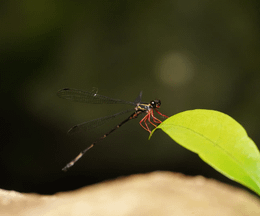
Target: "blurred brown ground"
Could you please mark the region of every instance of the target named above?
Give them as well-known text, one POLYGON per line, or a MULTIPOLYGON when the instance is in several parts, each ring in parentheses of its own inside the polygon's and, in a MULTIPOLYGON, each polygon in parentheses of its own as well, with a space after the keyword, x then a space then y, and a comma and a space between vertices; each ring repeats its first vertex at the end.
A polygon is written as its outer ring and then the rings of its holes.
POLYGON ((116 216, 135 215, 164 216, 168 215, 183 216, 181 215, 190 216, 218 215, 225 216, 256 216, 260 215, 260 200, 256 197, 245 191, 219 182, 215 180, 205 178, 201 176, 193 177, 185 176, 179 173, 165 172, 155 172, 148 174, 141 174, 124 177, 90 186, 74 191, 54 194, 50 196, 35 194, 23 194, 13 191, 0 190, 0 215, 10 216, 23 215, 29 216, 33 215, 58 216, 75 215, 116 216))

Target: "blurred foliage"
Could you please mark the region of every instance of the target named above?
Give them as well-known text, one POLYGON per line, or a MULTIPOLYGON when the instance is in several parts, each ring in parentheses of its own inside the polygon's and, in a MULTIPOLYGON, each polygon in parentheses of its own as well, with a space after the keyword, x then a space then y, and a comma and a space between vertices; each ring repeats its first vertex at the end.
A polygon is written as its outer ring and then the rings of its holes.
POLYGON ((199 174, 229 182, 208 166, 203 165, 197 157, 177 145, 173 146, 169 138, 161 133, 156 133, 151 141, 147 141, 148 135, 138 124, 137 120, 130 122, 94 149, 69 172, 65 174, 60 169, 83 148, 112 127, 120 120, 77 137, 67 137, 65 132, 73 125, 87 120, 111 114, 126 107, 121 107, 78 104, 59 99, 56 95, 57 90, 68 87, 91 91, 95 87, 99 89, 98 93, 126 100, 134 100, 140 90, 143 90, 143 100, 148 101, 159 97, 162 101, 161 112, 169 116, 182 111, 197 108, 218 110, 231 116, 244 126, 250 136, 259 147, 260 137, 258 131, 260 124, 260 78, 259 67, 260 49, 259 2, 254 0, 248 1, 171 0, 155 1, 54 1, 47 0, 31 1, 11 1, 0 2, 0 21, 1 95, 3 103, 1 107, 1 129, 0 166, 5 178, 1 178, 0 187, 13 190, 47 193, 71 189, 127 174, 157 170, 166 170, 177 171, 192 175, 199 174))

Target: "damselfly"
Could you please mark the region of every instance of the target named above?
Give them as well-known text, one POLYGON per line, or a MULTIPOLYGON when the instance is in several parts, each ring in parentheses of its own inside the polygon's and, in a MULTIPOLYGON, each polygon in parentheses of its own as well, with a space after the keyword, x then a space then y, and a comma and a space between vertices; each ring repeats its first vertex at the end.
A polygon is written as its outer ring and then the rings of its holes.
MULTIPOLYGON (((148 125, 148 121, 154 127, 163 122, 154 116, 154 110, 160 115, 164 117, 169 118, 165 115, 164 115, 157 110, 161 105, 161 100, 153 100, 149 103, 145 103, 141 102, 142 90, 134 102, 125 101, 123 100, 110 98, 96 93, 92 92, 83 91, 74 89, 65 88, 58 91, 57 95, 62 98, 74 101, 95 104, 126 104, 134 106, 134 112, 126 119, 117 125, 89 146, 79 153, 77 157, 67 164, 62 170, 66 171, 72 166, 90 149, 98 142, 102 140, 117 129, 130 120, 137 118, 140 114, 144 113, 146 114, 139 123, 145 130, 151 133, 151 131, 148 125)), ((129 109, 119 113, 89 121, 74 126, 67 132, 70 134, 77 132, 83 129, 88 130, 92 128, 97 127, 103 124, 108 120, 112 119, 119 115, 132 111, 133 109, 129 109)))

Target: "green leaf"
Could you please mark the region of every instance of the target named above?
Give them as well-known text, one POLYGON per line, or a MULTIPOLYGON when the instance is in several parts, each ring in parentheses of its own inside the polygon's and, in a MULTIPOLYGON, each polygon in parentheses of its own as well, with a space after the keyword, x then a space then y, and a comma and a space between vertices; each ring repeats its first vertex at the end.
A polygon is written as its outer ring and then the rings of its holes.
POLYGON ((260 195, 260 154, 255 144, 248 136, 244 128, 237 122, 234 119, 227 115, 218 111, 197 109, 199 110, 192 110, 183 112, 175 115, 167 119, 151 132, 150 138, 155 130, 159 128, 169 135, 172 139, 184 147, 198 154, 200 158, 210 165, 225 176, 246 186, 260 195))

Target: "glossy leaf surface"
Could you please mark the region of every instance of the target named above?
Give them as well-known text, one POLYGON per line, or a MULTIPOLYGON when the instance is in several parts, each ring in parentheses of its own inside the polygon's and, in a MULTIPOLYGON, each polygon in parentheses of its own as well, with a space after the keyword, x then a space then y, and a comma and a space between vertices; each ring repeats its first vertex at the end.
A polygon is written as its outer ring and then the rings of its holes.
POLYGON ((151 134, 152 135, 156 129, 161 129, 171 137, 176 142, 186 148, 198 154, 200 158, 217 170, 229 178, 246 186, 260 195, 260 156, 259 151, 255 144, 248 136, 244 128, 237 122, 234 119, 227 115, 218 111, 197 109, 197 110, 184 111, 169 118, 159 125, 151 134))

